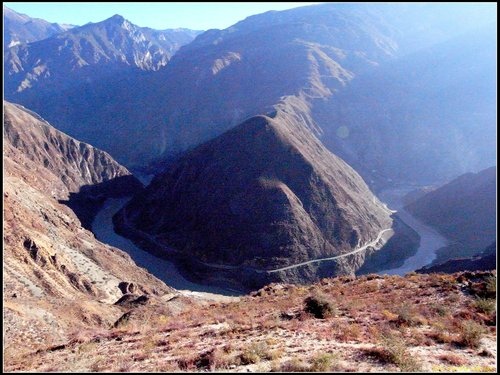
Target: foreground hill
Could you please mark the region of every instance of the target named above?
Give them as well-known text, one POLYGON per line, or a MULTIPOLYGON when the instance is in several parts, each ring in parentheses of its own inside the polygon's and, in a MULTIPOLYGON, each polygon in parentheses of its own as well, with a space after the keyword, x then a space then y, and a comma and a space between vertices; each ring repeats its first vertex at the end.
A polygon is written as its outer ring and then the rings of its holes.
POLYGON ((126 253, 97 241, 91 232, 84 229, 75 213, 60 201, 79 191, 82 186, 118 181, 116 186, 123 182, 129 190, 134 187, 134 180, 129 171, 115 162, 107 153, 75 140, 56 130, 34 113, 14 104, 4 102, 4 129, 3 238, 4 250, 3 277, 4 349, 19 353, 37 348, 51 342, 56 345, 67 340, 69 333, 87 327, 107 327, 124 313, 123 308, 112 305, 126 293, 160 296, 172 292, 170 288, 136 265, 126 253))
POLYGON ((448 183, 424 195, 405 207, 411 213, 426 223, 432 226, 453 242, 450 246, 440 250, 435 264, 451 258, 464 257, 476 255, 482 251, 496 239, 496 167, 492 167, 476 173, 469 173, 460 176, 448 183))
POLYGON ((328 279, 307 287, 282 284, 273 284, 233 302, 192 303, 174 311, 166 302, 161 310, 154 304, 143 305, 118 327, 99 330, 82 330, 71 340, 56 347, 47 342, 39 352, 15 353, 5 358, 5 371, 57 371, 186 372, 226 371, 245 372, 290 371, 351 372, 495 372, 497 364, 495 302, 496 272, 446 275, 364 276, 356 279, 347 277, 328 279))

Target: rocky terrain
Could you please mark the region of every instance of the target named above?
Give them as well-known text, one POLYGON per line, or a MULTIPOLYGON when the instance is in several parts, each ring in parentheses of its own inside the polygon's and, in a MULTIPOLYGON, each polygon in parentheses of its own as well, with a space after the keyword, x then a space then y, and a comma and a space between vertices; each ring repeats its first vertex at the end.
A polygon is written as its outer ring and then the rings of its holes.
POLYGON ((497 356, 496 339, 496 273, 484 272, 448 275, 436 274, 424 275, 410 274, 405 277, 370 275, 357 278, 345 277, 326 279, 309 286, 296 286, 284 284, 272 284, 250 295, 223 302, 178 297, 159 303, 153 299, 136 306, 124 319, 103 329, 81 329, 59 345, 44 344, 38 351, 12 353, 5 357, 5 371, 48 371, 195 372, 271 372, 495 372, 497 356))
POLYGON ((118 164, 106 153, 71 138, 53 128, 37 115, 19 106, 4 101, 4 136, 3 233, 4 255, 3 272, 4 360, 9 361, 12 355, 36 350, 50 343, 56 345, 67 341, 70 333, 84 328, 109 326, 124 313, 123 308, 114 305, 124 294, 160 296, 174 291, 135 264, 128 255, 121 251, 98 242, 91 232, 84 229, 74 212, 59 201, 78 191, 83 185, 104 183, 120 177, 131 177, 129 171, 118 164))
POLYGON ((476 173, 467 173, 432 191, 419 198, 405 207, 410 212, 426 223, 432 226, 453 242, 449 246, 439 250, 438 257, 434 263, 437 264, 452 258, 468 257, 473 255, 477 255, 493 242, 496 238, 496 167, 491 167, 476 173))

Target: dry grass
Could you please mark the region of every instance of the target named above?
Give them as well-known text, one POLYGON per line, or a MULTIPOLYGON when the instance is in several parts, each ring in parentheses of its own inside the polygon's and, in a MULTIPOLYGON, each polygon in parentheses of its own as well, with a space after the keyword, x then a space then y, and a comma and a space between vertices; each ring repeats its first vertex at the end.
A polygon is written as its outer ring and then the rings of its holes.
POLYGON ((494 299, 478 298, 473 302, 473 307, 474 307, 480 312, 490 315, 494 314, 496 311, 496 300, 494 299))
POLYGON ((338 368, 339 355, 330 353, 321 353, 313 357, 310 361, 311 365, 309 371, 316 372, 328 372, 334 370, 338 368))
MULTIPOLYGON (((477 300, 455 288, 448 276, 412 275, 405 278, 399 276, 325 279, 313 286, 269 286, 236 302, 184 303, 177 313, 168 312, 164 304, 140 307, 148 314, 142 314, 140 309, 131 315, 129 324, 120 329, 89 328, 73 332, 64 348, 53 352, 45 348, 38 353, 30 352, 21 358, 8 350, 7 370, 14 371, 51 369, 55 371, 115 371, 138 372, 165 371, 308 371, 393 371, 397 368, 403 371, 427 370, 439 361, 441 366, 465 366, 459 363, 465 346, 472 348, 485 336, 484 348, 497 337, 494 325, 488 333, 481 323, 485 316, 475 304, 477 300), (317 307, 325 303, 334 307, 335 313, 318 320, 304 310, 307 297, 315 297, 317 307), (440 346, 439 357, 434 354, 435 346, 440 346), (456 295, 455 302, 450 302, 450 294, 456 295), (147 316, 148 322, 135 322, 147 316)), ((466 365, 493 366, 497 358, 478 354, 481 349, 469 357, 466 365)))
POLYGON ((391 335, 383 337, 381 343, 383 349, 381 357, 383 359, 398 366, 403 372, 416 372, 421 370, 421 363, 415 356, 410 354, 407 347, 407 343, 402 339, 396 336, 391 335))
POLYGON ((467 363, 467 361, 461 356, 456 354, 450 353, 446 353, 448 354, 443 354, 438 357, 441 361, 445 362, 452 365, 463 365, 467 363))
POLYGON ((461 344, 468 347, 475 348, 479 347, 481 342, 482 337, 486 334, 486 330, 484 326, 472 320, 465 320, 460 326, 460 333, 459 344, 461 344))

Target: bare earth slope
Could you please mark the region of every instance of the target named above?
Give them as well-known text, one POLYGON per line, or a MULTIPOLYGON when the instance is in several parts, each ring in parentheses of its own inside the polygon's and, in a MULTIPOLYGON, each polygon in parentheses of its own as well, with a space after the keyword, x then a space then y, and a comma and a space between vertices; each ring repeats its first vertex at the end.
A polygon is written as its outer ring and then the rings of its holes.
MULTIPOLYGON (((274 118, 259 116, 251 118, 237 127, 191 151, 158 177, 119 214, 117 220, 121 225, 123 235, 130 233, 127 224, 153 236, 161 243, 202 262, 269 270, 319 258, 343 254, 374 240, 382 230, 392 228, 390 213, 370 191, 359 175, 343 161, 325 149, 304 125, 300 119, 280 110, 274 118)), ((364 252, 330 267, 329 273, 351 273, 364 261, 364 252)), ((311 280, 319 275, 311 271, 308 276, 303 275, 303 280, 311 280)))
POLYGON ((125 293, 142 294, 159 297, 173 291, 144 270, 136 266, 128 255, 121 251, 98 242, 91 232, 84 229, 73 211, 57 201, 76 191, 83 185, 104 182, 119 176, 128 176, 129 172, 113 160, 109 155, 86 144, 77 141, 56 130, 26 110, 4 101, 4 181, 3 185, 4 245, 3 256, 4 345, 6 362, 13 353, 17 354, 51 343, 56 344, 67 340, 69 334, 85 327, 108 327, 124 313, 123 308, 112 305, 125 293))

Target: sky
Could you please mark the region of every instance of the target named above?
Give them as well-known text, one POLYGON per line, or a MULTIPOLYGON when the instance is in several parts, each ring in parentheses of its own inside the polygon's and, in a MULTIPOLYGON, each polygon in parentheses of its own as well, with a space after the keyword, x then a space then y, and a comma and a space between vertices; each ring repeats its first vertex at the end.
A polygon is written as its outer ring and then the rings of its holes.
POLYGON ((282 10, 318 3, 292 2, 272 2, 228 3, 216 2, 210 3, 202 2, 170 2, 166 3, 144 2, 129 3, 109 2, 88 2, 84 3, 68 2, 59 3, 51 2, 36 3, 32 2, 4 2, 3 4, 17 12, 25 14, 33 18, 41 18, 47 21, 81 26, 89 22, 99 22, 116 14, 121 15, 132 23, 142 27, 148 27, 156 29, 165 29, 182 27, 197 30, 207 30, 213 28, 224 29, 251 15, 265 12, 271 10, 282 10))

